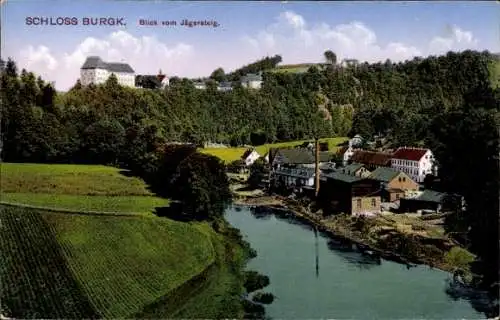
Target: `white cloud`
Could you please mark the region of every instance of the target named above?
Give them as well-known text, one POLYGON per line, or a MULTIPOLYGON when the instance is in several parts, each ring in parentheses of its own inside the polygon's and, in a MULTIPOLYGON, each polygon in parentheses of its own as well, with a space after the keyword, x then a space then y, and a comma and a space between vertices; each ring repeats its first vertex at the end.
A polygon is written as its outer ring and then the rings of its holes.
POLYGON ((79 71, 87 56, 94 55, 100 56, 104 61, 124 61, 130 64, 137 74, 157 73, 159 69, 170 74, 182 73, 186 67, 192 64, 193 47, 184 43, 179 43, 173 46, 168 46, 154 37, 150 36, 136 37, 125 31, 119 30, 102 39, 88 37, 78 44, 74 50, 57 55, 51 53, 47 47, 41 46, 34 48, 30 46, 22 50, 17 62, 20 67, 24 67, 41 75, 44 79, 56 82, 56 87, 60 90, 65 90, 73 86, 79 76, 79 71))
POLYGON ((465 31, 455 25, 451 26, 447 26, 445 32, 445 36, 437 36, 432 39, 429 45, 429 52, 435 54, 443 53, 452 50, 458 50, 473 49, 477 48, 478 41, 470 31, 465 31))
POLYGON ((48 71, 52 71, 56 69, 58 65, 57 61, 51 53, 49 48, 41 45, 37 47, 29 46, 20 52, 20 56, 25 62, 25 69, 34 69, 42 67, 48 71))
POLYGON ((410 44, 399 41, 394 41, 384 44, 379 41, 375 32, 362 22, 354 21, 345 24, 331 25, 324 22, 311 25, 300 15, 291 11, 286 11, 279 15, 274 23, 252 36, 247 35, 242 39, 254 57, 259 57, 271 51, 277 54, 282 54, 285 62, 290 63, 322 61, 324 51, 330 49, 337 54, 338 59, 351 58, 372 62, 389 60, 400 61, 418 56, 440 53, 451 50, 460 50, 476 47, 477 41, 471 32, 463 30, 456 26, 450 27, 445 35, 431 39, 428 44, 420 48, 410 44))

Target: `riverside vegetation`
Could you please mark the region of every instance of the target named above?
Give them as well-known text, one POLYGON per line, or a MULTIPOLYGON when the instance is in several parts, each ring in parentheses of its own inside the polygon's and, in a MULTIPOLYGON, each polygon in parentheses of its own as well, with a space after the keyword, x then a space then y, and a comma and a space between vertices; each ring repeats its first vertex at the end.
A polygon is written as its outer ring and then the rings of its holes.
MULTIPOLYGON (((498 154, 499 92, 498 57, 487 52, 463 51, 438 57, 418 58, 404 62, 366 63, 346 68, 337 66, 333 52, 325 53, 328 63, 320 69, 314 66, 303 73, 270 72, 281 59, 266 58, 229 74, 219 70, 212 75, 213 80, 234 80, 243 73, 263 71, 264 82, 262 90, 247 90, 237 85, 231 92, 219 92, 210 84, 206 90, 197 90, 188 79, 173 78, 166 90, 122 88, 112 75, 104 85, 83 87, 78 83, 67 93, 59 93, 35 74, 18 69, 10 58, 1 76, 2 117, 1 121, 2 159, 7 162, 113 165, 130 171, 127 175, 139 177, 147 183, 156 197, 171 199, 170 205, 181 204, 184 222, 180 228, 196 227, 200 224, 213 231, 213 221, 221 221, 222 210, 231 200, 223 163, 215 157, 187 148, 164 147, 167 141, 183 141, 199 145, 207 141, 226 143, 236 146, 245 144, 262 145, 270 143, 358 134, 365 136, 379 134, 386 137, 389 145, 425 145, 432 148, 439 163, 441 181, 432 183, 434 189, 463 194, 467 203, 467 210, 459 210, 446 221, 446 231, 476 255, 471 271, 478 275, 477 285, 498 293, 493 285, 498 282, 498 154)), ((8 202, 28 202, 37 207, 53 206, 69 210, 123 210, 124 205, 111 204, 91 197, 110 196, 89 191, 85 196, 93 200, 76 200, 82 192, 65 192, 56 198, 53 193, 24 189, 22 182, 16 182, 20 192, 12 188, 6 193, 8 202)), ((57 218, 37 209, 22 208, 38 212, 30 221, 43 221, 51 228, 41 227, 36 230, 52 230, 57 235, 59 226, 66 232, 88 222, 79 215, 71 215, 80 222, 59 223, 57 218)), ((129 305, 113 306, 115 300, 92 298, 76 310, 91 310, 126 317, 129 305)), ((88 244, 90 240, 69 235, 58 241, 64 244, 61 255, 69 252, 67 260, 79 258, 68 247, 88 244)), ((37 296, 31 287, 41 282, 24 280, 8 297, 37 296)), ((152 285, 152 289, 135 288, 140 291, 135 306, 146 303, 165 290, 152 285)), ((130 221, 143 220, 154 205, 143 204, 136 208, 132 204, 126 212, 143 214, 129 216, 130 221)), ((34 315, 44 317, 41 307, 30 307, 16 317, 34 315)), ((15 262, 8 268, 2 267, 3 276, 16 280, 15 262)), ((17 242, 4 244, 10 248, 16 243, 24 247, 45 241, 17 242)), ((89 279, 73 270, 79 284, 89 279)), ((213 259, 185 251, 202 261, 213 259)), ((27 300, 13 297, 10 306, 27 300)), ((165 220, 164 224, 179 223, 167 218, 151 217, 165 220)), ((17 221, 14 211, 8 210, 12 221, 17 221)), ((120 281, 129 281, 126 276, 116 274, 120 281)), ((29 256, 12 256, 30 262, 29 256)), ((218 306, 231 305, 225 299, 218 306)), ((99 289, 92 287, 93 292, 100 296, 99 289)), ((11 237, 21 237, 14 230, 11 237)), ((17 310, 4 311, 7 316, 17 310)), ((131 244, 121 239, 120 245, 131 244)), ((123 293, 123 301, 127 301, 127 293, 123 293)), ((145 235, 148 229, 139 227, 145 235)), ((112 289, 102 289, 108 295, 112 289)), ((111 216, 103 216, 102 223, 111 216)), ((240 306, 233 309, 243 312, 240 306)), ((230 249, 222 252, 238 252, 230 249)))

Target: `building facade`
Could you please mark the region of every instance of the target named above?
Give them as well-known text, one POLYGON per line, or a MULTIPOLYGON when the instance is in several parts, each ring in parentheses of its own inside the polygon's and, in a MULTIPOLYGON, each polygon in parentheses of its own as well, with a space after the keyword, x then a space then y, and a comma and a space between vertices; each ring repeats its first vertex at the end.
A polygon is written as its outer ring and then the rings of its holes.
POLYGON ((365 178, 349 175, 339 172, 335 172, 321 175, 321 185, 319 193, 319 200, 323 206, 325 214, 333 214, 344 213, 356 216, 359 215, 375 215, 381 213, 381 206, 380 187, 377 181, 365 178))
POLYGON ((418 183, 422 183, 428 174, 435 174, 434 157, 430 149, 402 147, 404 148, 398 148, 394 153, 391 160, 391 167, 397 170, 405 173, 418 183))
POLYGON ((260 74, 247 74, 247 75, 241 78, 241 85, 246 88, 256 89, 260 89, 262 86, 262 75, 260 74))
POLYGON ((87 58, 80 70, 80 81, 82 85, 99 84, 105 83, 108 78, 113 74, 117 77, 118 83, 123 86, 135 87, 135 72, 127 63, 112 63, 104 62, 100 57, 92 56, 87 58))

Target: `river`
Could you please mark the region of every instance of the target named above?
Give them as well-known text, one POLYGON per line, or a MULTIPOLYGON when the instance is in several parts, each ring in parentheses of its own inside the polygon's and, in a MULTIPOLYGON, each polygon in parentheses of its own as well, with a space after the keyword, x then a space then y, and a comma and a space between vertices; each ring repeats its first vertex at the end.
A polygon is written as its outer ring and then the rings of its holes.
POLYGON ((315 233, 313 228, 292 218, 278 217, 272 214, 256 215, 247 207, 234 207, 227 210, 226 216, 227 221, 240 230, 244 237, 257 252, 258 256, 249 262, 247 270, 255 270, 269 277, 271 284, 263 290, 273 293, 276 297, 274 302, 266 307, 266 315, 274 319, 450 319, 485 319, 484 315, 476 311, 466 299, 451 296, 446 293, 447 281, 452 277, 448 273, 425 266, 419 266, 408 269, 405 265, 383 260, 377 260, 337 243, 320 233, 315 233))

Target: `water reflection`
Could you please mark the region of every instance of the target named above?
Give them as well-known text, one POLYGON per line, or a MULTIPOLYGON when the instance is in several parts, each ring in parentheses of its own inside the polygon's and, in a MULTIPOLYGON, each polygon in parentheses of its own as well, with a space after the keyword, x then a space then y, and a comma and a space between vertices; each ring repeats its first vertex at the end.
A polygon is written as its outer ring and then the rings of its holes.
POLYGON ((449 278, 447 281, 445 291, 447 295, 455 301, 462 300, 468 301, 476 311, 483 313, 488 318, 493 318, 498 315, 498 311, 499 307, 498 302, 491 299, 487 292, 477 290, 469 287, 459 282, 449 278))
MULTIPOLYGON (((346 239, 340 237, 336 237, 326 232, 320 230, 316 230, 309 222, 299 219, 292 213, 280 208, 276 209, 260 207, 256 207, 250 208, 246 208, 254 218, 261 220, 268 220, 273 217, 277 220, 298 226, 303 230, 315 232, 314 233, 314 248, 310 247, 315 253, 315 267, 316 277, 319 277, 319 261, 320 250, 317 249, 319 237, 326 239, 326 243, 328 250, 336 256, 340 257, 349 264, 363 270, 378 270, 384 265, 393 263, 386 261, 375 255, 370 254, 370 250, 359 250, 356 245, 346 239)), ((464 286, 452 281, 450 276, 443 291, 447 296, 456 301, 458 300, 467 301, 471 305, 474 310, 483 314, 488 317, 492 318, 498 308, 498 304, 494 305, 485 293, 464 286)), ((323 261, 328 259, 328 257, 322 257, 323 261)))

